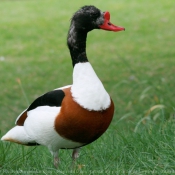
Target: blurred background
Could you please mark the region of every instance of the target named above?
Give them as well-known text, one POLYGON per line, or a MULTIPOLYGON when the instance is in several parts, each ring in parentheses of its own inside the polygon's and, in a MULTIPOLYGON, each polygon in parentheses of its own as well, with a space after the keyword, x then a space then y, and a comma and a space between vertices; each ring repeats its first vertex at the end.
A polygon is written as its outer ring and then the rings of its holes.
POLYGON ((126 31, 117 33, 98 30, 93 31, 88 34, 87 45, 87 54, 90 62, 109 93, 114 101, 115 105, 115 115, 108 132, 113 133, 117 132, 130 133, 141 132, 150 128, 150 126, 159 125, 163 122, 169 121, 173 125, 174 114, 175 110, 175 79, 174 81, 175 70, 175 4, 173 0, 166 1, 162 0, 135 0, 131 1, 127 0, 110 0, 106 1, 100 0, 96 1, 88 0, 81 1, 33 0, 0 0, 0 105, 0 136, 6 133, 14 124, 16 117, 36 98, 46 92, 61 86, 67 85, 72 83, 72 72, 73 70, 70 56, 66 44, 66 39, 71 17, 76 10, 85 5, 94 5, 103 11, 109 11, 111 15, 111 22, 117 25, 125 27, 126 31))

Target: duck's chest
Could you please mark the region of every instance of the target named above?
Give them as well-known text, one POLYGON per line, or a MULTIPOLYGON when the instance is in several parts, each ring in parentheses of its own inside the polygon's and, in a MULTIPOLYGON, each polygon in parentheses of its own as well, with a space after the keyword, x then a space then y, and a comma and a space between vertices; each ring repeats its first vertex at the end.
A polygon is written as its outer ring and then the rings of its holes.
POLYGON ((79 63, 75 65, 73 73, 73 84, 71 88, 71 92, 72 96, 77 103, 84 108, 93 111, 91 110, 98 111, 107 109, 110 105, 111 104, 111 100, 109 95, 105 89, 102 83, 96 74, 91 65, 89 62, 85 62, 87 63, 79 63))
POLYGON ((90 111, 82 107, 73 100, 70 90, 70 88, 66 88, 68 89, 64 89, 65 96, 62 102, 61 109, 61 110, 55 121, 55 128, 58 133, 63 137, 73 141, 78 142, 85 144, 89 143, 95 140, 99 137, 105 132, 109 125, 113 117, 114 109, 114 105, 112 101, 112 99, 110 105, 107 109, 99 111, 90 110, 92 111, 90 111))

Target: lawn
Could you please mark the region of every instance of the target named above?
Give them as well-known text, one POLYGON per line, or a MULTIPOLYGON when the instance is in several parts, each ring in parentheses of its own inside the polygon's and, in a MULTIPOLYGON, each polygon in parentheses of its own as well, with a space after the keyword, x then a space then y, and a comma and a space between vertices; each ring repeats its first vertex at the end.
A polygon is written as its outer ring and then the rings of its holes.
POLYGON ((87 49, 88 58, 97 74, 100 78, 115 103, 115 113, 114 118, 108 130, 103 136, 93 143, 82 148, 80 156, 77 161, 75 169, 70 170, 71 158, 71 150, 60 150, 61 163, 58 170, 53 167, 51 153, 44 147, 25 147, 20 145, 0 142, 0 174, 57 174, 144 174, 175 174, 175 140, 174 136, 175 126, 175 82, 174 78, 175 70, 175 5, 174 0, 165 1, 163 0, 149 0, 145 1, 135 0, 131 1, 125 0, 94 1, 90 0, 71 2, 52 0, 0 0, 0 89, 0 137, 13 127, 16 117, 36 98, 42 94, 53 89, 72 83, 72 66, 70 56, 66 44, 66 39, 70 21, 72 14, 83 5, 93 4, 103 11, 108 10, 111 14, 111 22, 118 25, 125 27, 127 31, 118 33, 95 30, 88 34, 87 49))

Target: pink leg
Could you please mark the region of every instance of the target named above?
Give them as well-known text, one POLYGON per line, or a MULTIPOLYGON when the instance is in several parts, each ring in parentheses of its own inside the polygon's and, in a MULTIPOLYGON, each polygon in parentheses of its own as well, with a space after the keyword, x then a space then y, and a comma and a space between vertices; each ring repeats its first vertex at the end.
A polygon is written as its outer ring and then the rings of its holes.
POLYGON ((80 148, 77 148, 73 150, 72 155, 72 167, 74 167, 76 159, 80 156, 79 155, 80 148))
POLYGON ((57 151, 55 152, 51 151, 52 156, 53 154, 54 164, 55 168, 59 168, 58 167, 60 161, 58 156, 58 152, 57 151))
POLYGON ((60 161, 58 157, 59 156, 55 157, 54 158, 54 164, 55 168, 59 168, 58 167, 60 161))

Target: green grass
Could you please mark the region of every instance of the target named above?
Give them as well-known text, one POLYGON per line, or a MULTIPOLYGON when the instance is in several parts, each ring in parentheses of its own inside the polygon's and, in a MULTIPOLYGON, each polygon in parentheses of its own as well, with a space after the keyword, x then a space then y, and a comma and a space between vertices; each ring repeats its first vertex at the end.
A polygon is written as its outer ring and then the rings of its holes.
MULTIPOLYGON (((175 24, 174 20, 175 12, 175 4, 173 0, 165 1, 161 0, 133 1, 126 0, 94 1, 90 0, 70 2, 51 0, 23 1, 10 1, 0 0, 0 88, 0 137, 4 134, 12 127, 17 116, 37 97, 47 91, 72 83, 72 67, 68 49, 66 45, 66 38, 71 16, 78 8, 86 4, 92 4, 103 10, 108 10, 111 14, 111 22, 125 27, 127 31, 118 33, 95 30, 88 35, 87 48, 87 52, 89 60, 109 93, 113 99, 115 104, 115 116, 107 132, 99 139, 93 143, 83 148, 75 168, 72 173, 81 174, 175 174, 175 143, 174 136, 175 124, 174 120, 175 106, 175 83, 174 78, 175 66, 175 42, 174 38, 175 32, 175 24)), ((26 147, 14 144, 0 142, 0 174, 14 173, 49 174, 70 174, 71 154, 71 150, 60 150, 61 163, 58 170, 54 169, 52 162, 52 158, 46 147, 26 147)))

